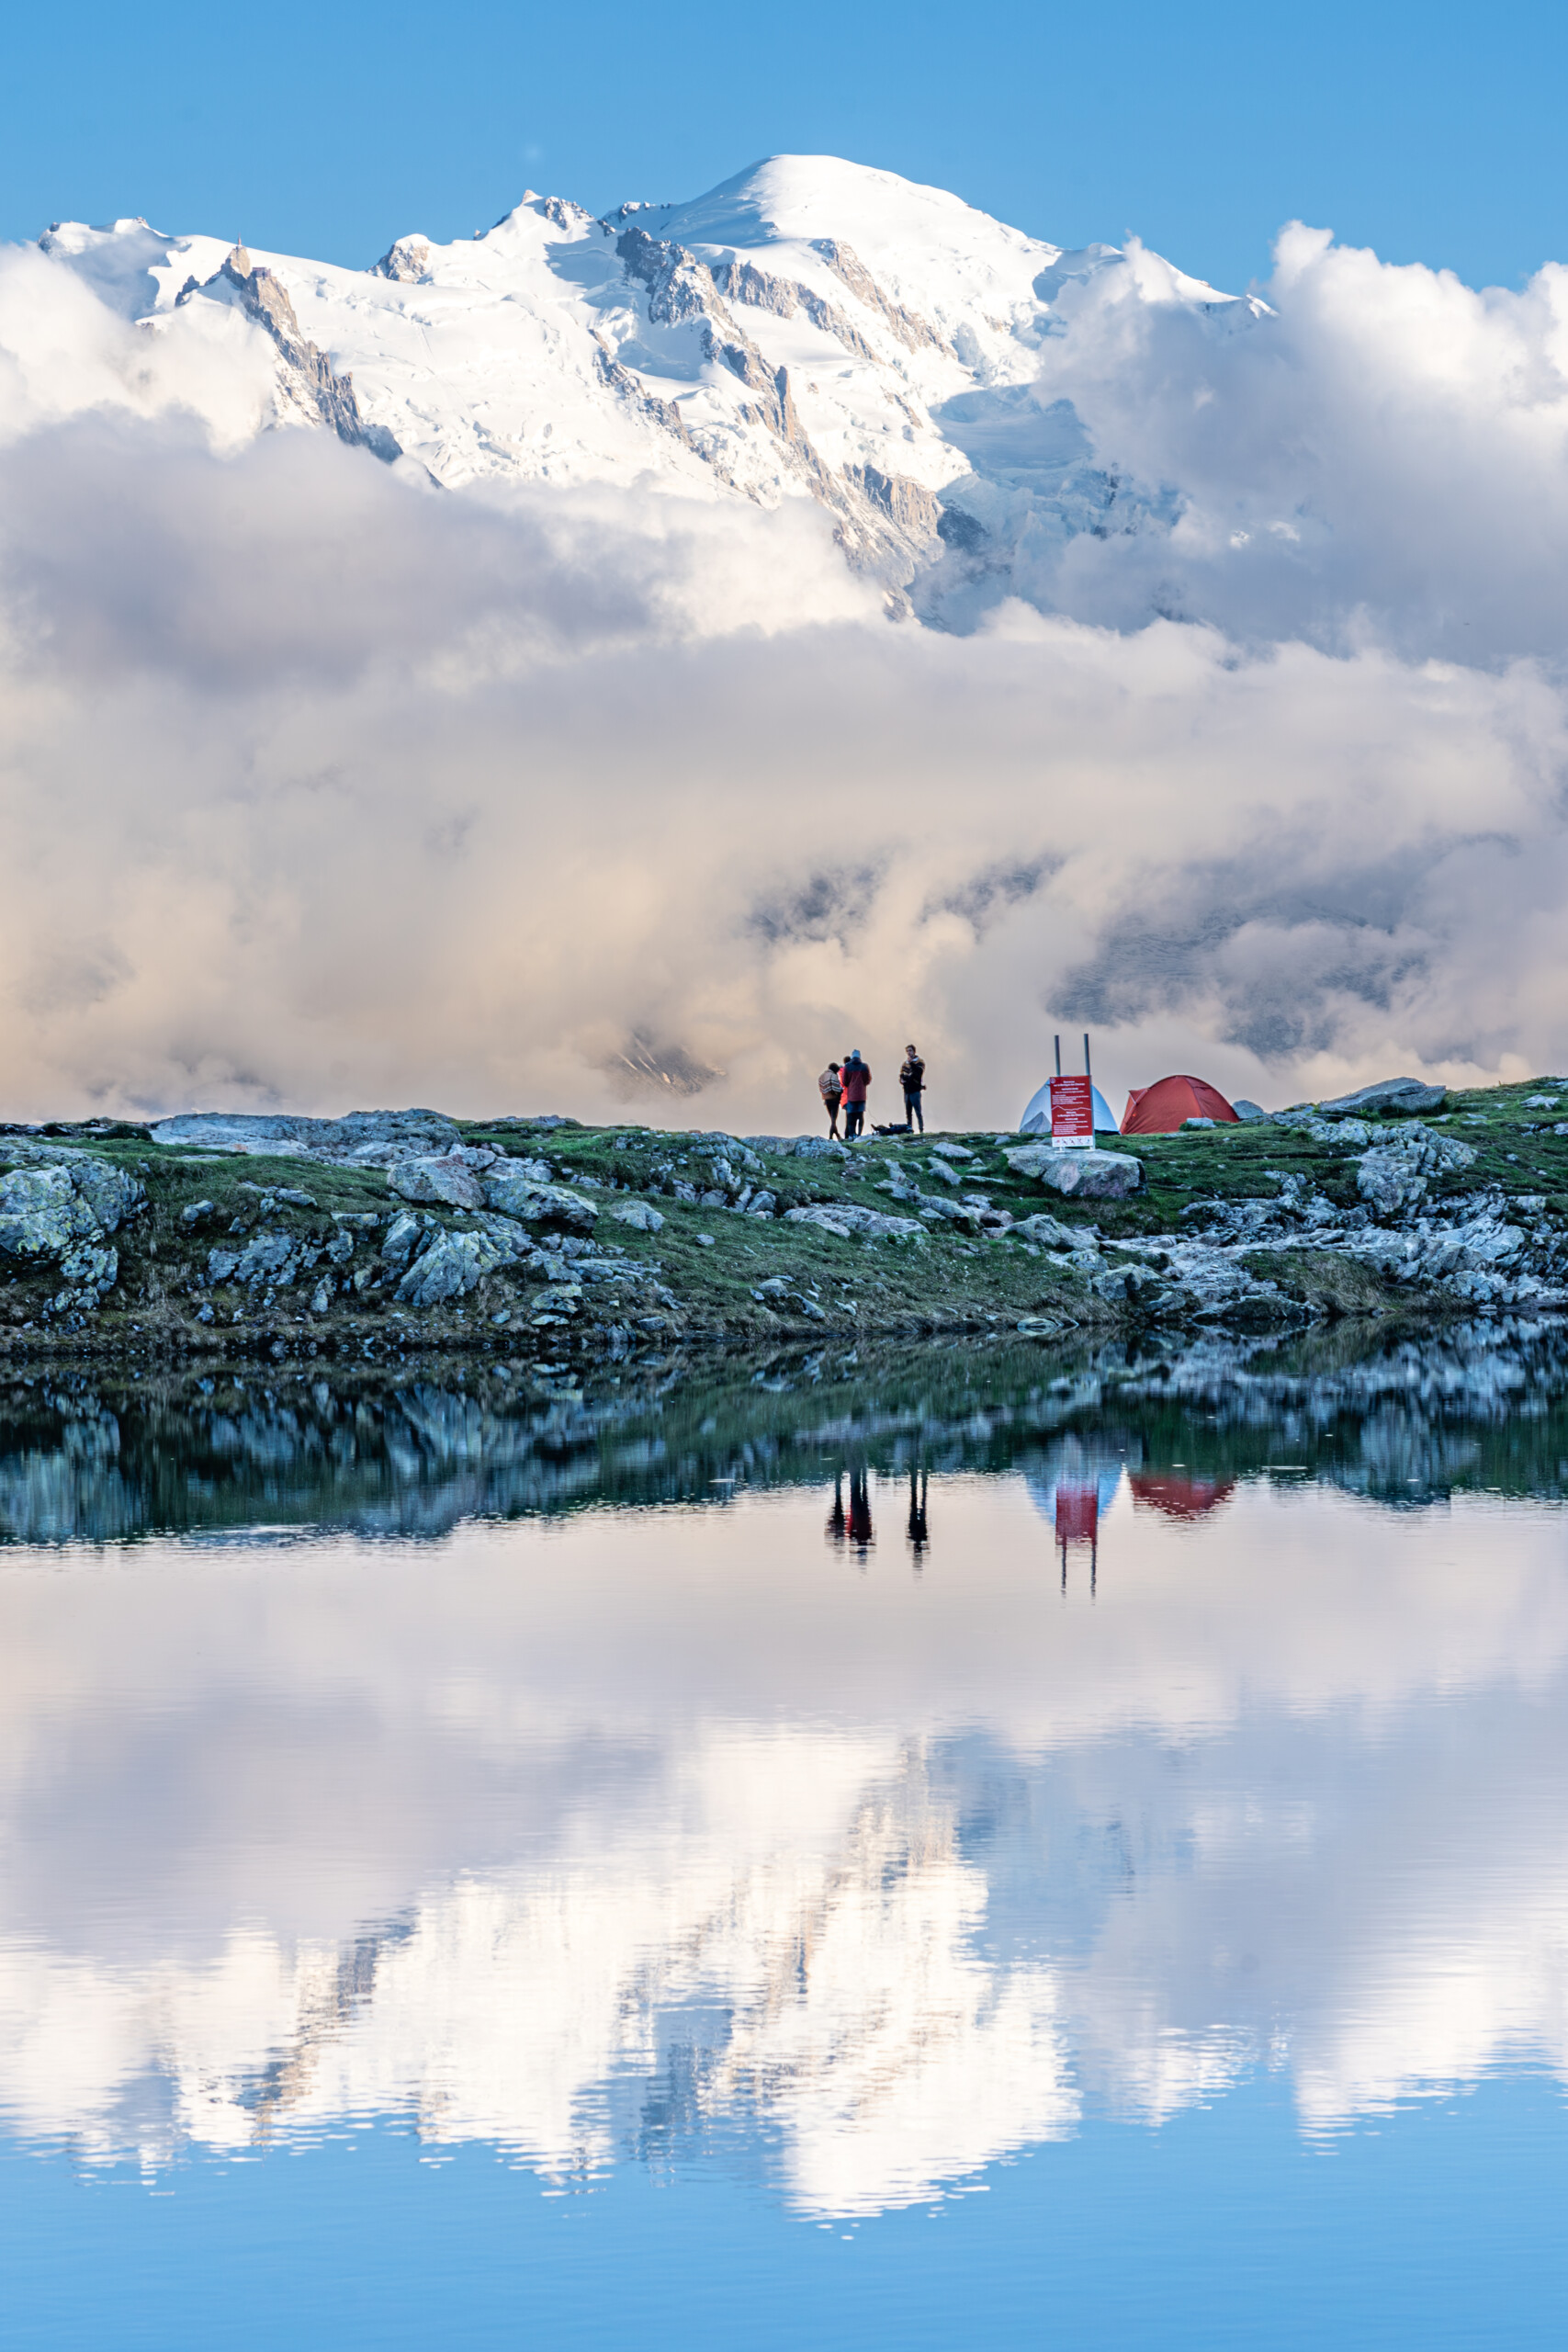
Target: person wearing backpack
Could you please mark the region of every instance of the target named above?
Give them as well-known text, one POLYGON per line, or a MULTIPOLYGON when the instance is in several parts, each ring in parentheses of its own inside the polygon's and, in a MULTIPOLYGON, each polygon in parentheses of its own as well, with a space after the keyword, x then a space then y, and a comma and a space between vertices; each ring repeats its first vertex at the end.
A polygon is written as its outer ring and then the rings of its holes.
POLYGON ((863 1136, 867 1096, 873 1074, 857 1048, 852 1051, 841 1069, 845 1118, 845 1138, 863 1136))
POLYGON ((829 1114, 829 1136, 834 1138, 839 1136, 838 1116, 842 1096, 842 1083, 840 1062, 830 1061, 818 1079, 819 1092, 829 1114))
POLYGON ((906 1048, 906 1057, 899 1073, 905 1105, 906 1121, 912 1134, 917 1125, 923 1135, 924 1129, 922 1098, 924 1090, 925 1064, 912 1043, 906 1048))

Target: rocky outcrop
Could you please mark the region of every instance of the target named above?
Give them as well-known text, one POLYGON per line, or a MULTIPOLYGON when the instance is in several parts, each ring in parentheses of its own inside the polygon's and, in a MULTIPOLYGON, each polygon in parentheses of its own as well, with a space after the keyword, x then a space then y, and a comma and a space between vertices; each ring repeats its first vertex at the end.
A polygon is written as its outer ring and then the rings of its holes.
POLYGON ((1330 1119, 1377 1114, 1416 1115, 1440 1113, 1447 1100, 1447 1091, 1442 1085, 1427 1083, 1407 1077, 1380 1081, 1342 1097, 1324 1101, 1315 1106, 1320 1114, 1330 1119))
MULTIPOLYGON (((288 290, 273 272, 254 264, 243 246, 236 245, 212 277, 197 290, 187 285, 176 300, 183 304, 194 292, 227 291, 239 308, 272 339, 282 365, 280 387, 286 399, 302 415, 331 429, 343 442, 367 449, 388 463, 401 455, 400 446, 386 428, 368 423, 360 413, 351 376, 335 372, 327 355, 303 335, 288 290)), ((383 260, 389 262, 400 251, 396 245, 383 260)))
POLYGON ((401 1112, 381 1111, 354 1113, 336 1119, 264 1114, 182 1114, 156 1122, 148 1131, 153 1144, 171 1148, 294 1156, 371 1166, 388 1166, 418 1154, 448 1151, 461 1143, 460 1131, 453 1120, 434 1111, 417 1109, 401 1112))
POLYGON ((887 297, 848 243, 829 238, 812 241, 812 247, 860 302, 881 318, 896 338, 912 351, 926 346, 953 357, 953 347, 929 322, 887 297))
POLYGON ((36 1164, 17 1166, 0 1179, 0 1266, 28 1273, 43 1269, 57 1270, 62 1285, 51 1303, 52 1312, 61 1315, 96 1308, 116 1285, 119 1257, 108 1238, 145 1204, 145 1190, 137 1178, 101 1160, 62 1153, 47 1155, 47 1147, 34 1147, 26 1156, 36 1164))

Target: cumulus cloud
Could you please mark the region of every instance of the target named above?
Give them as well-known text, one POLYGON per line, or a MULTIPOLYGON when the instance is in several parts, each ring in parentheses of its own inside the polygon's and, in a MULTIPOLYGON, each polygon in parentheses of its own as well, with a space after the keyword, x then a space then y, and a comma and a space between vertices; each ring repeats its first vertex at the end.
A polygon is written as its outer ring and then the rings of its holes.
POLYGON ((1152 609, 1212 621, 1246 642, 1300 636, 1338 650, 1373 640, 1416 659, 1434 655, 1467 663, 1559 658, 1568 572, 1568 271, 1551 264, 1519 291, 1470 288, 1451 272, 1382 263, 1374 253, 1335 246, 1327 232, 1293 223, 1279 237, 1266 316, 1238 305, 1207 310, 1176 300, 1169 266, 1134 243, 1123 264, 1067 283, 1057 302, 1067 332, 1046 344, 1036 396, 1043 404, 1070 400, 1101 461, 1177 498, 1179 514, 1170 534, 1083 536, 1064 551, 1047 583, 1053 599, 1081 616, 1134 626, 1152 609))
POLYGON ((1043 613, 1014 597, 967 639, 889 621, 806 501, 773 512, 620 489, 440 494, 318 433, 228 431, 255 332, 236 318, 221 400, 164 368, 152 338, 67 280, 40 311, 30 255, 0 272, 0 1108, 11 1115, 231 1105, 341 1109, 372 1101, 690 1117, 689 1096, 626 1095, 629 1062, 709 1072, 703 1120, 765 1128, 809 1124, 821 1060, 855 1043, 875 1062, 919 1039, 943 1123, 1012 1118, 1044 1070, 1052 1029, 1092 1025, 1109 1086, 1192 1065, 1231 1090, 1279 1100, 1400 1069, 1522 1076, 1562 1062, 1568 1029, 1556 948, 1568 884, 1561 801, 1564 709, 1537 616, 1550 569, 1555 458, 1549 288, 1486 298, 1425 274, 1457 357, 1420 368, 1421 305, 1390 321, 1355 290, 1380 265, 1298 238, 1282 245, 1277 318, 1224 336, 1170 305, 1118 306, 1122 270, 1089 280, 1041 396, 1074 398, 1101 445, 1156 479, 1181 469, 1198 488, 1169 537, 1073 544, 1043 613), (1377 336, 1412 415, 1447 418, 1447 436, 1357 413, 1353 377, 1377 336), (1440 590, 1488 581, 1486 659, 1455 659, 1440 590), (1537 573, 1511 581, 1495 516, 1527 508, 1535 479, 1537 573), (1454 493, 1412 545, 1392 527, 1448 467, 1454 493), (1148 565, 1179 578, 1168 617, 1148 620, 1148 565), (1480 420, 1490 413, 1500 491, 1485 508, 1480 420))

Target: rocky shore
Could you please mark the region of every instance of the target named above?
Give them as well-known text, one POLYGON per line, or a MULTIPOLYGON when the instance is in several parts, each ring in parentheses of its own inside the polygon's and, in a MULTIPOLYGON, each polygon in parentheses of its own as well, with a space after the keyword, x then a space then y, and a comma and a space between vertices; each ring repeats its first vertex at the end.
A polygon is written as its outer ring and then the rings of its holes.
POLYGON ((1277 1331, 1346 1317, 1449 1317, 1568 1306, 1568 1080, 1452 1094, 1402 1080, 1351 1098, 1074 1156, 1014 1133, 877 1138, 845 1147, 823 1138, 588 1126, 552 1117, 459 1121, 431 1111, 355 1114, 340 1120, 195 1114, 144 1126, 111 1122, 0 1128, 0 1361, 48 1356, 400 1359, 433 1347, 563 1365, 592 1359, 654 1361, 678 1347, 991 1331, 1054 1340, 1150 1329, 1277 1331))

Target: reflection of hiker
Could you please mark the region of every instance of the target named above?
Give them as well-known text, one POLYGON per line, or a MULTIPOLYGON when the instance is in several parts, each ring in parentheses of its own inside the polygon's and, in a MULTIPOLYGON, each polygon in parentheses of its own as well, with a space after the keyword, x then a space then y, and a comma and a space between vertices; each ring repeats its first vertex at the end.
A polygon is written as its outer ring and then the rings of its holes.
POLYGON ((912 1043, 906 1048, 906 1058, 898 1074, 904 1096, 906 1122, 912 1132, 917 1123, 922 1135, 924 1130, 922 1098, 924 1084, 925 1064, 912 1043))
POLYGON ((819 1092, 829 1114, 829 1134, 831 1138, 839 1136, 838 1115, 842 1095, 840 1064, 830 1061, 818 1079, 819 1092))
POLYGON ((929 1526, 927 1511, 928 1471, 911 1466, 909 1472, 909 1503, 908 1533, 916 1566, 920 1566, 920 1556, 929 1543, 929 1526))
POLYGON ((863 1136, 867 1093, 872 1076, 869 1067, 863 1060, 858 1048, 852 1051, 841 1069, 845 1118, 845 1138, 863 1136))
POLYGON ((850 1470, 849 1537, 863 1555, 874 1543, 868 1474, 864 1468, 850 1470))

